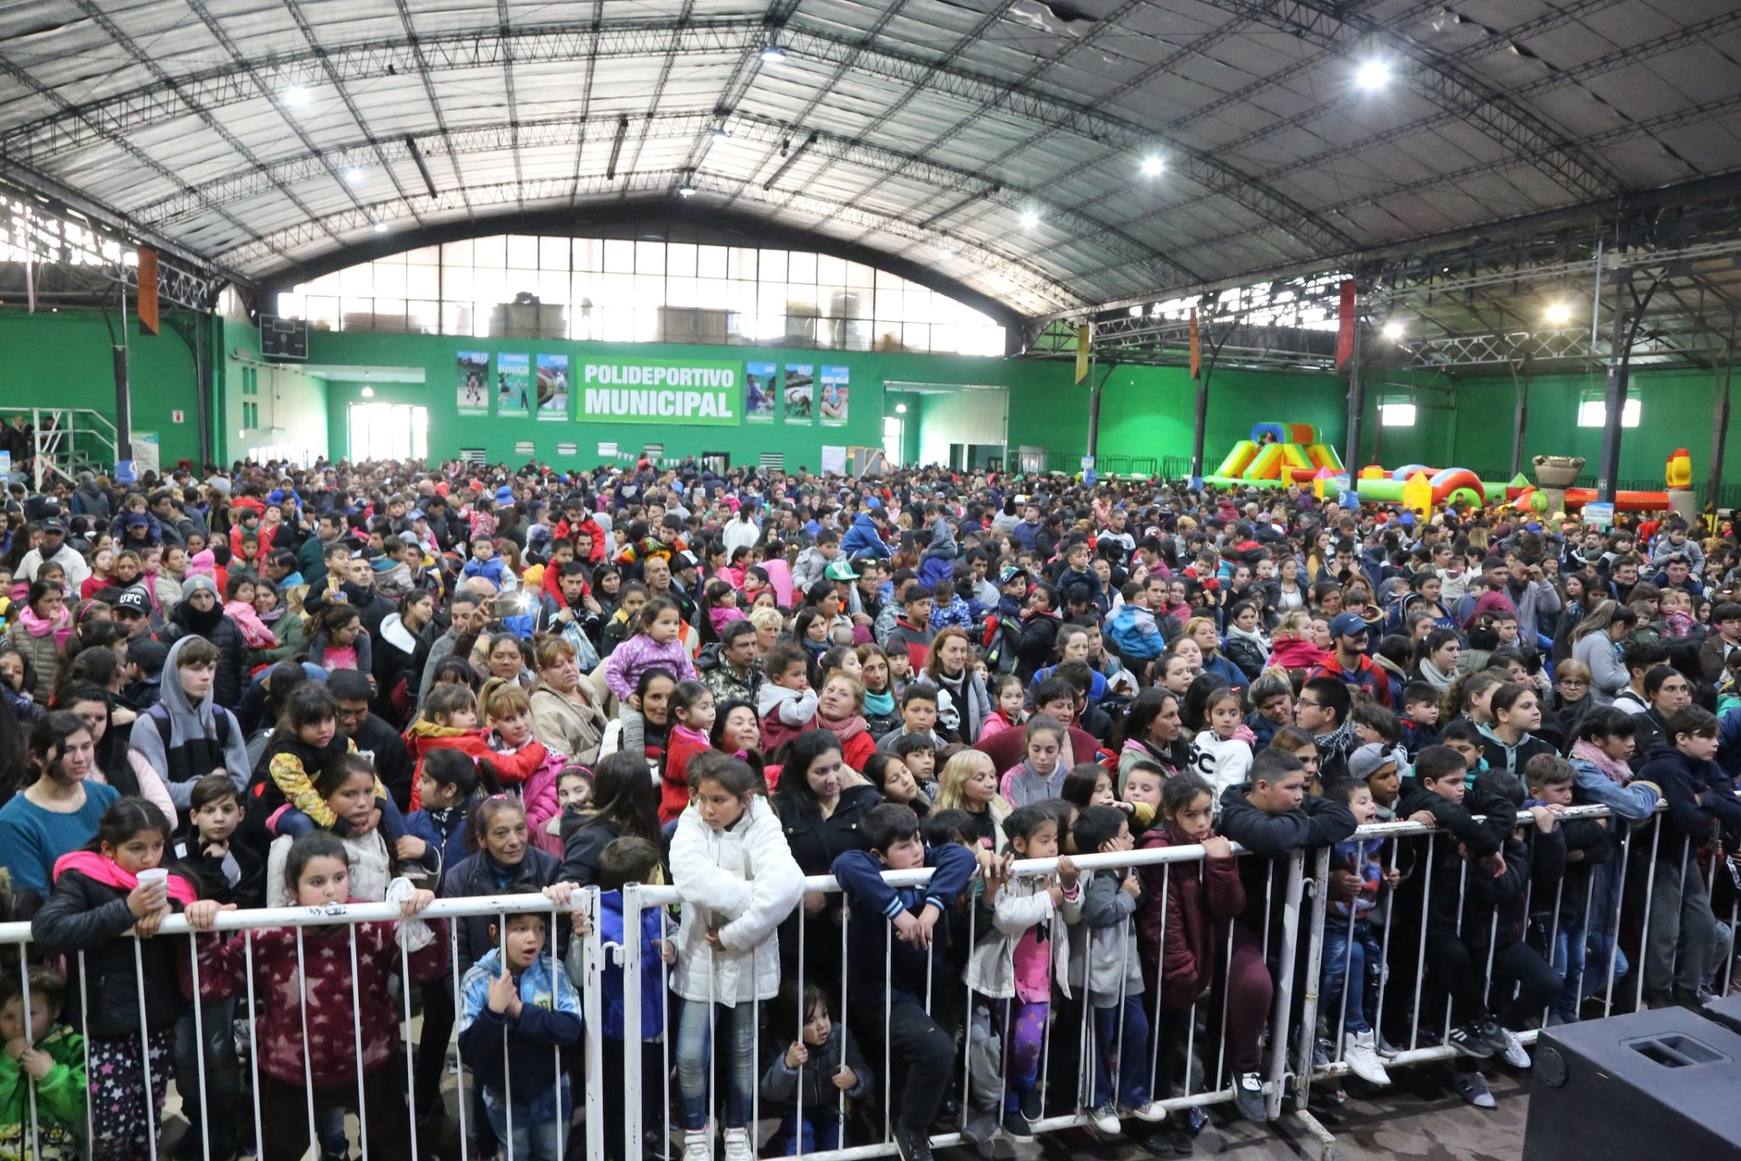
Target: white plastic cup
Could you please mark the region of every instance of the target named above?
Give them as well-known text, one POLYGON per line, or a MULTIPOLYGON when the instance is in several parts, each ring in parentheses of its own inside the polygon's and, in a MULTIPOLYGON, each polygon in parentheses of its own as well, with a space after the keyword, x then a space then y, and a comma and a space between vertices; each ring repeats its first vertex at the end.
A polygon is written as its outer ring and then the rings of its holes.
POLYGON ((154 886, 166 889, 169 872, 166 868, 149 868, 138 873, 137 878, 139 884, 147 887, 154 886))

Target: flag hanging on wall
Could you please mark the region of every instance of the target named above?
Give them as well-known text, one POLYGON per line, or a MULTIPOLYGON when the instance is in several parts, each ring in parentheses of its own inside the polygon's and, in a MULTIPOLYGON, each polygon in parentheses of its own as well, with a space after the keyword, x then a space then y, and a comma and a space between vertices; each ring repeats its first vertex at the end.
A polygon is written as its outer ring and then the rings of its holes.
POLYGON ((1189 325, 1189 341, 1190 377, 1194 380, 1200 379, 1201 365, 1201 351, 1199 325, 1197 311, 1194 307, 1190 312, 1189 325))
POLYGON ((138 251, 138 280, 137 313, 143 329, 153 335, 159 334, 158 256, 155 250, 141 246, 138 251))
POLYGON ((1074 381, 1079 385, 1088 379, 1091 348, 1091 328, 1089 324, 1081 324, 1076 329, 1076 356, 1074 381))
POLYGON ((1336 350, 1336 366, 1340 369, 1354 353, 1356 309, 1356 284, 1353 279, 1343 280, 1340 287, 1339 326, 1336 350))

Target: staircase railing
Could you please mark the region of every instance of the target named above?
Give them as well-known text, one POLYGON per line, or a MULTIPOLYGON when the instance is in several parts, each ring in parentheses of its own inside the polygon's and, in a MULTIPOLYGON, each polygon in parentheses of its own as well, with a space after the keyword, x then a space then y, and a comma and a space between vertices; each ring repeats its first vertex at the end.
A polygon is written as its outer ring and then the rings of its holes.
POLYGON ((32 430, 31 469, 34 487, 39 490, 55 475, 74 485, 81 470, 112 472, 117 456, 118 434, 114 423, 99 411, 87 408, 32 408, 0 407, 0 420, 10 425, 14 417, 23 416, 32 430))

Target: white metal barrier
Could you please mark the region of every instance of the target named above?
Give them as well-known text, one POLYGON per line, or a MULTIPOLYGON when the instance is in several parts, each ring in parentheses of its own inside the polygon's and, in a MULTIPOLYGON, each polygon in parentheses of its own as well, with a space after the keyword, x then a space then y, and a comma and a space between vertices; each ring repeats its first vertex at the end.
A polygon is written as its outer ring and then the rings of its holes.
MULTIPOLYGON (((668 962, 645 949, 641 918, 645 911, 658 910, 660 938, 669 938, 672 910, 683 905, 675 887, 631 885, 622 892, 623 938, 620 945, 601 941, 597 889, 575 892, 570 909, 582 918, 575 984, 582 1002, 582 1063, 586 1157, 604 1157, 606 1150, 633 1161, 649 1156, 672 1157, 677 1142, 670 1082, 675 1028, 668 962), (606 1124, 618 1111, 605 1105, 605 1049, 602 1012, 603 974, 613 964, 622 971, 624 1104, 622 1139, 606 1141, 606 1124), (652 1103, 663 1123, 656 1126, 662 1146, 650 1146, 638 1085, 648 1069, 642 1054, 657 1052, 657 1074, 666 1092, 652 1103), (656 1043, 644 1040, 641 999, 647 963, 658 964, 662 1034, 656 1043)), ((1349 1071, 1342 1032, 1351 990, 1366 985, 1344 966, 1341 999, 1335 1011, 1320 1011, 1325 939, 1329 924, 1353 921, 1332 913, 1329 893, 1330 849, 1292 853, 1271 859, 1261 911, 1264 930, 1247 934, 1259 939, 1273 987, 1266 1056, 1261 1067, 1268 1119, 1281 1117, 1285 1100, 1291 1101, 1300 1125, 1318 1138, 1328 1154, 1335 1139, 1314 1120, 1307 1109, 1314 1084, 1331 1084, 1349 1071), (1332 1047, 1327 1062, 1315 1059, 1321 1023, 1326 1026, 1332 1047)), ((1381 905, 1383 930, 1371 1023, 1382 1036, 1387 1028, 1407 1036, 1384 1061, 1386 1069, 1448 1059, 1458 1053, 1445 1039, 1451 1029, 1451 1002, 1428 1008, 1426 952, 1427 913, 1434 899, 1433 874, 1437 845, 1452 838, 1408 821, 1359 828, 1354 838, 1390 840, 1384 854, 1386 867, 1397 870, 1402 853, 1414 847, 1425 853, 1421 899, 1421 930, 1410 949, 1391 938, 1398 921, 1395 891, 1384 891, 1381 905), (1413 950, 1413 978, 1399 978, 1389 970, 1392 959, 1413 950), (1437 1030, 1438 1043, 1428 1043, 1428 1033, 1437 1030), (1395 1016, 1407 1017, 1399 1027, 1395 1016)), ((1587 954, 1579 971, 1575 996, 1582 1000, 1587 976, 1602 997, 1603 1013, 1643 1005, 1662 830, 1661 808, 1654 818, 1624 832, 1611 891, 1599 896, 1595 878, 1585 888, 1582 930, 1573 934, 1589 947, 1606 953, 1602 962, 1592 962, 1587 954), (1629 868, 1648 859, 1647 874, 1640 876, 1629 868), (1629 984, 1623 997, 1616 992, 1622 982, 1629 984)), ((1157 963, 1143 1003, 1151 1040, 1147 1047, 1147 1093, 1170 1112, 1232 1103, 1234 1078, 1227 1055, 1228 1002, 1227 967, 1232 959, 1238 919, 1216 934, 1223 961, 1217 972, 1221 996, 1195 1002, 1185 1025, 1183 1046, 1163 1043, 1166 1022, 1157 963), (1162 1048, 1183 1050, 1182 1092, 1156 1099, 1154 1095, 1169 1087, 1178 1061, 1162 1048), (1203 1037, 1214 1047, 1200 1053, 1203 1037)), ((200 1133, 204 1158, 209 1161, 213 1113, 233 1119, 250 1119, 256 1140, 265 1145, 260 1093, 260 1057, 253 1018, 262 1003, 276 1002, 255 992, 254 934, 267 929, 296 929, 304 1041, 307 1045, 307 980, 300 969, 304 927, 348 926, 353 1012, 361 1006, 357 990, 357 924, 400 918, 397 904, 384 903, 221 913, 215 925, 218 932, 240 933, 247 966, 243 1016, 249 1021, 249 1107, 213 1110, 208 1099, 199 1100, 199 1123, 190 1130, 200 1133)), ((1080 1021, 1069 1027, 1062 1016, 1071 1007, 1054 1005, 1043 1030, 1038 1081, 1042 1115, 1031 1127, 1041 1134, 1090 1125, 1093 1078, 1093 1037, 1086 994, 1081 995, 1080 1021), (1067 1061, 1072 1050, 1078 1066, 1072 1076, 1053 1076, 1052 1061, 1055 1047, 1067 1061), (1048 1091, 1055 1081, 1074 1086, 1062 1095, 1048 1091)), ((924 1005, 927 1015, 951 1013, 949 1029, 956 1038, 956 1070, 950 1083, 950 1098, 957 1100, 964 1126, 975 1107, 992 1100, 997 1125, 1004 1124, 1008 1077, 1000 1071, 995 1092, 972 1076, 968 1061, 977 996, 963 979, 938 977, 933 956, 926 978, 924 1005), (958 1012, 948 1007, 958 995, 962 1005, 958 1012)), ((866 1055, 875 1075, 880 1126, 866 1140, 849 1144, 846 1138, 847 1106, 844 1094, 836 1096, 830 1116, 840 1134, 835 1148, 803 1151, 804 1086, 797 1087, 798 1154, 842 1161, 894 1154, 891 1083, 896 1075, 885 1008, 879 1062, 866 1055)), ((409 950, 399 946, 399 1021, 405 1059, 406 1099, 404 1109, 385 1109, 365 1099, 363 1070, 357 1069, 356 1135, 365 1156, 389 1156, 382 1148, 370 1153, 370 1118, 405 1115, 410 1155, 418 1155, 418 1094, 412 1035, 414 1019, 409 950)), ((564 911, 539 894, 438 900, 418 917, 432 921, 538 912, 552 916, 549 950, 553 973, 569 970, 559 954, 556 917, 564 911)), ((1185 846, 1074 857, 1082 872, 1159 868, 1162 895, 1169 889, 1175 865, 1203 863, 1205 855, 1201 846, 1185 846)), ((849 986, 853 972, 881 972, 885 989, 891 978, 893 930, 885 928, 886 950, 882 965, 849 962, 848 911, 842 911, 839 929, 840 963, 838 985, 838 1022, 857 1033, 849 986)), ((1551 903, 1526 898, 1522 909, 1526 925, 1532 916, 1549 916, 1544 933, 1533 941, 1550 965, 1558 963, 1562 919, 1568 910, 1562 884, 1551 903)), ((830 922, 807 919, 802 902, 796 912, 795 985, 800 996, 818 952, 815 939, 836 937, 830 922)), ((761 1090, 764 1023, 759 1000, 752 1005, 750 1126, 753 1146, 760 1146, 764 1126, 761 1090)), ((135 943, 134 958, 141 1018, 140 1045, 150 1139, 158 1140, 160 1111, 152 1100, 151 1057, 145 1020, 145 985, 142 947, 135 943)), ((37 1030, 29 1028, 29 924, 0 924, 0 944, 13 944, 25 983, 26 1038, 34 1042, 37 1030)), ((457 1077, 460 1158, 470 1161, 472 1120, 476 1115, 463 1067, 457 1077)), ((448 967, 456 1029, 464 1006, 458 960, 458 930, 448 926, 448 967)), ((1487 961, 1480 966, 1483 991, 1492 1010, 1503 1006, 1511 997, 1492 995, 1496 917, 1486 939, 1487 961)), ((27 1085, 29 1125, 20 1133, 32 1157, 42 1157, 35 1085, 27 1085)), ((182 916, 166 918, 156 939, 186 939, 192 952, 197 938, 182 916)), ((709 1064, 706 1105, 709 1126, 718 1126, 720 1102, 717 1068, 709 1064)), ((305 1058, 306 1109, 312 1147, 319 1149, 313 1077, 305 1058)), ((923 885, 932 877, 929 870, 885 872, 885 881, 896 887, 923 885)), ((558 1105, 557 1157, 564 1156, 575 1108, 558 1105)), ((202 1096, 209 1093, 205 1051, 195 1052, 197 1076, 176 1078, 184 1090, 190 1079, 202 1096)), ((1055 872, 1054 860, 1023 860, 1012 867, 1015 878, 1055 872)), ((841 895, 841 887, 830 875, 806 879, 805 890, 825 897, 841 895)), ((1564 811, 1563 820, 1614 818, 1605 807, 1577 807, 1564 811)), ((980 931, 976 904, 966 907, 966 953, 970 953, 980 931)), ((770 1046, 802 1039, 803 1005, 799 1004, 799 1028, 769 1034, 770 1046)), ((94 1104, 86 1099, 84 1155, 90 1155, 90 1142, 95 1139, 94 1104)), ((196 1002, 191 1009, 196 1045, 206 1045, 203 1008, 196 1002)), ((1732 981, 1733 949, 1726 944, 1719 972, 1724 992, 1732 981)), ((972 1142, 959 1131, 931 1137, 932 1146, 938 1148, 972 1142)), ((1459 918, 1463 913, 1468 880, 1466 863, 1455 885, 1459 918)), ((713 1012, 709 1012, 710 1059, 717 1060, 720 1051, 713 1012)), ((1002 1007, 1004 1061, 1010 1047, 1010 1005, 1002 1007)), ((1114 1068, 1128 1068, 1121 1019, 1114 1068)), ((1683 842, 1682 890, 1688 868, 1697 867, 1690 845, 1683 842)), ((1708 892, 1713 887, 1719 864, 1715 862, 1700 872, 1708 892)), ((364 1050, 360 1018, 353 1030, 359 1062, 364 1050)), ((1522 1044, 1534 1043, 1534 1028, 1513 1029, 1522 1044)), ((196 997, 199 993, 199 958, 193 954, 191 974, 196 997)), ((563 1075, 560 1049, 555 1049, 559 1094, 563 1075)), ((1728 908, 1730 932, 1735 928, 1737 904, 1728 908)), ((511 1079, 506 1099, 512 1132, 511 1079)), ((1163 906, 1161 940, 1164 947, 1167 921, 1163 906)), ((89 1075, 90 1043, 85 1041, 85 1061, 89 1075)), ((77 1007, 84 1011, 86 997, 80 994, 77 1007)), ((977 876, 967 891, 971 894, 980 882, 977 876)), ((1528 813, 1519 816, 1519 824, 1530 821, 1528 813)), ((1614 819, 1612 826, 1622 828, 1625 820, 1614 819)), ((77 952, 81 970, 86 952, 77 952)), ((1121 984, 1119 1005, 1127 998, 1121 984)), ((1240 851, 1241 860, 1257 857, 1240 851)), ((1112 1074, 1115 1094, 1119 1075, 1112 1074)), ((1247 898, 1248 914, 1255 903, 1247 898)))

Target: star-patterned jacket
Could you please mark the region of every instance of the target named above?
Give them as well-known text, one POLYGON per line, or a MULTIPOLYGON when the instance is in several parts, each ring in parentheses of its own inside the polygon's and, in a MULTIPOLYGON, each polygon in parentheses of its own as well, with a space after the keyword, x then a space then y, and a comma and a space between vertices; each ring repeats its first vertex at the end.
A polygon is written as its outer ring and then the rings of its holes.
MULTIPOLYGON (((399 1012, 388 990, 388 978, 399 970, 401 941, 407 947, 411 979, 420 982, 441 979, 448 965, 447 943, 439 921, 406 920, 316 927, 267 929, 252 934, 255 995, 264 1000, 257 1030, 261 1069, 277 1080, 300 1086, 305 1083, 303 997, 307 994, 307 1066, 314 1085, 321 1087, 356 1083, 357 1038, 352 1011, 360 1011, 363 1073, 386 1065, 400 1049, 399 1012), (297 935, 300 930, 308 980, 304 990, 298 968, 297 935), (356 935, 355 1006, 353 1000, 350 935, 353 925, 356 935)), ((241 932, 230 938, 203 937, 199 949, 200 995, 206 999, 247 995, 247 961, 241 932)))

